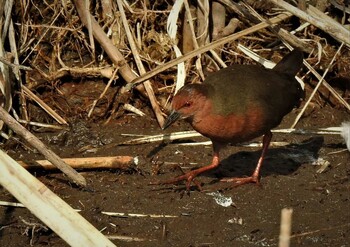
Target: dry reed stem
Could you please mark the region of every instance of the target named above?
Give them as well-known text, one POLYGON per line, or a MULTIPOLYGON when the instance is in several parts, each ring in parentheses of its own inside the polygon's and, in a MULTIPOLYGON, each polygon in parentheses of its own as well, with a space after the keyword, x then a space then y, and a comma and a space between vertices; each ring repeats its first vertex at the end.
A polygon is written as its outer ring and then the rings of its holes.
POLYGON ((341 42, 345 43, 348 46, 350 46, 350 31, 340 24, 311 5, 307 6, 306 12, 303 11, 286 2, 282 0, 269 0, 272 2, 282 8, 290 12, 294 15, 308 22, 324 31, 341 42))
MULTIPOLYGON (((11 15, 13 4, 13 0, 5 1, 2 12, 5 16, 4 25, 2 29, 2 34, 0 34, 0 57, 5 57, 3 58, 9 57, 7 53, 4 46, 5 40, 8 33, 11 48, 12 50, 15 45, 13 42, 13 29, 10 35, 10 29, 11 23, 13 26, 11 15)), ((12 106, 12 83, 10 74, 10 70, 7 65, 0 63, 0 83, 1 91, 5 98, 5 102, 4 107, 8 112, 12 106)), ((0 123, 0 129, 2 129, 3 123, 0 123)), ((0 23, 2 20, 3 14, 0 17, 0 23)), ((13 69, 15 71, 17 70, 13 69)))
POLYGON ((132 213, 128 213, 110 212, 103 211, 100 213, 110 216, 125 218, 133 217, 140 218, 146 217, 153 218, 175 218, 180 217, 175 215, 157 214, 148 214, 132 213))
POLYGON ((318 90, 318 89, 322 83, 322 82, 327 74, 331 66, 335 60, 335 59, 339 53, 342 48, 344 44, 345 43, 342 43, 333 57, 331 61, 328 66, 324 72, 317 85, 316 86, 308 99, 300 112, 297 116, 294 122, 291 127, 292 128, 294 128, 303 114, 314 96, 318 90))
POLYGON ((151 239, 136 237, 126 236, 122 235, 118 235, 114 234, 115 235, 106 235, 107 238, 111 240, 116 240, 128 242, 136 242, 151 241, 155 241, 155 239, 151 239))
POLYGON ((26 125, 28 125, 40 127, 51 129, 60 130, 68 130, 69 128, 67 126, 57 125, 42 123, 30 121, 27 120, 17 119, 15 115, 16 120, 20 123, 26 125))
MULTIPOLYGON (((92 55, 92 59, 95 60, 95 43, 93 35, 92 24, 92 18, 87 18, 87 30, 88 30, 90 46, 92 51, 91 50, 92 55)), ((90 13, 89 14, 90 4, 90 0, 85 0, 84 3, 85 3, 85 7, 84 12, 85 10, 85 14, 87 17, 90 13)))
MULTIPOLYGON (((25 208, 26 207, 25 205, 21 203, 13 202, 0 201, 0 206, 13 207, 25 208)), ((74 209, 74 211, 79 212, 83 210, 80 209, 74 209)))
POLYGON ((327 88, 330 93, 348 110, 350 111, 350 107, 349 103, 347 103, 339 93, 332 87, 328 84, 328 82, 324 79, 321 80, 322 77, 321 76, 308 62, 304 60, 304 64, 311 72, 319 81, 322 81, 322 85, 327 88))
POLYGON ((0 119, 10 128, 39 151, 41 153, 53 164, 71 179, 75 183, 80 186, 86 186, 86 181, 84 177, 78 173, 64 162, 61 158, 52 151, 46 147, 46 145, 42 142, 35 136, 21 125, 6 111, 0 106, 0 119))
POLYGON ((11 21, 11 14, 14 1, 12 0, 8 0, 10 1, 6 1, 3 7, 4 7, 5 15, 5 20, 3 26, 1 38, 1 43, 3 44, 5 40, 7 32, 8 32, 11 21))
POLYGON ((201 46, 205 45, 209 43, 209 15, 210 11, 209 0, 197 0, 197 37, 198 45, 201 46))
POLYGON ((241 31, 208 44, 203 46, 180 57, 172 60, 154 69, 139 77, 132 81, 133 82, 128 86, 128 90, 135 86, 144 81, 151 78, 156 75, 178 64, 205 52, 218 47, 244 36, 265 28, 272 24, 276 24, 292 16, 292 15, 288 13, 284 13, 270 19, 269 18, 269 23, 266 22, 262 22, 256 25, 241 31))
POLYGON ((328 231, 337 229, 341 228, 348 227, 350 226, 350 223, 346 223, 341 225, 329 227, 313 230, 312 230, 305 232, 297 234, 295 234, 291 235, 291 238, 299 238, 315 234, 316 233, 318 233, 324 231, 328 231))
MULTIPOLYGON (((189 10, 190 14, 186 13, 187 12, 187 8, 185 4, 185 15, 185 16, 183 20, 182 33, 181 31, 182 39, 182 47, 181 51, 185 54, 194 49, 194 44, 193 39, 195 38, 194 27, 192 28, 190 26, 191 24, 193 27, 193 22, 196 18, 196 14, 194 6, 189 6, 189 10), (189 19, 189 16, 191 16, 191 19, 189 19), (193 29, 193 31, 191 30, 192 29, 193 29)), ((190 64, 191 60, 190 60, 186 63, 189 64, 190 64)), ((185 3, 185 1, 186 0, 184 0, 184 5, 185 3)))
POLYGON ((281 221, 280 226, 279 245, 277 246, 282 247, 289 247, 290 245, 291 232, 292 222, 292 217, 293 209, 291 208, 285 208, 281 210, 281 221))
POLYGON ((22 89, 27 96, 34 101, 46 112, 59 123, 68 125, 67 121, 64 119, 59 115, 49 106, 42 100, 28 89, 26 86, 22 85, 22 89))
POLYGON ((32 69, 32 68, 27 66, 16 64, 10 62, 6 59, 2 57, 0 57, 0 62, 1 62, 12 68, 14 70, 22 70, 31 71, 32 69))
MULTIPOLYGON (((185 9, 185 13, 188 20, 189 28, 190 30, 193 47, 194 49, 198 49, 199 47, 196 36, 195 32, 194 23, 194 19, 192 16, 191 10, 187 0, 184 0, 185 9)), ((201 62, 201 54, 197 55, 196 66, 196 68, 198 72, 202 79, 204 79, 204 74, 201 66, 199 66, 201 62)))
MULTIPOLYGON (((144 136, 125 141, 114 145, 136 145, 148 143, 161 141, 168 142, 181 139, 185 139, 195 137, 202 137, 202 135, 195 131, 183 131, 179 132, 174 132, 165 134, 161 134, 148 136, 144 136)), ((341 131, 342 131, 342 127, 329 127, 331 128, 309 129, 296 129, 292 128, 286 129, 279 129, 271 130, 272 133, 294 134, 299 135, 340 135, 341 131)))
POLYGON ((0 170, 0 184, 14 196, 19 201, 23 204, 38 218, 71 246, 73 247, 88 246, 109 246, 111 247, 116 246, 104 236, 84 218, 76 212, 65 202, 55 194, 41 182, 27 171, 15 162, 14 160, 1 150, 0 151, 0 159, 1 163, 0 170))
POLYGON ((226 13, 226 9, 224 5, 219 2, 212 2, 212 27, 212 39, 214 40, 218 39, 218 38, 222 32, 225 26, 226 13))
POLYGON ((145 116, 146 116, 146 114, 140 110, 133 106, 127 103, 123 105, 123 109, 127 110, 128 111, 132 112, 142 117, 145 116))
MULTIPOLYGON (((196 37, 195 30, 193 22, 194 22, 194 18, 192 16, 190 7, 187 0, 184 0, 185 9, 185 13, 188 20, 189 27, 190 29, 192 42, 195 49, 198 49, 199 46, 196 37)), ((200 58, 200 56, 197 57, 200 58)))
MULTIPOLYGON (((123 6, 123 4, 121 0, 117 0, 118 8, 120 12, 124 28, 134 57, 136 64, 141 75, 146 73, 146 71, 142 63, 136 44, 130 30, 123 6)), ((160 107, 157 101, 150 81, 148 80, 147 80, 143 82, 145 88, 152 107, 157 119, 159 125, 163 127, 164 119, 160 107)))
POLYGON ((94 100, 92 104, 91 108, 88 114, 88 117, 92 117, 91 116, 95 107, 99 100, 100 100, 104 97, 107 92, 108 88, 110 88, 111 84, 115 79, 116 75, 118 71, 118 69, 115 69, 111 77, 108 82, 103 91, 98 98, 99 99, 94 100))
MULTIPOLYGON (((312 52, 313 48, 312 46, 297 37, 281 27, 276 28, 272 27, 269 27, 270 32, 271 30, 285 45, 286 43, 290 46, 296 47, 308 53, 312 52)), ((256 11, 250 6, 244 3, 243 4, 246 8, 251 14, 253 19, 257 19, 260 21, 268 21, 264 18, 256 11)))
POLYGON ((73 0, 75 6, 79 15, 80 19, 84 25, 87 25, 87 19, 91 19, 91 24, 94 37, 105 51, 116 67, 119 67, 119 72, 128 84, 137 77, 128 65, 127 62, 122 54, 107 36, 106 34, 91 14, 84 11, 84 1, 73 0))
MULTIPOLYGON (((63 158, 62 160, 71 167, 75 169, 119 169, 126 170, 131 168, 137 162, 135 158, 130 156, 113 156, 111 157, 95 157, 73 158, 63 158)), ((58 168, 53 165, 50 161, 46 160, 37 160, 32 162, 24 161, 17 161, 20 165, 26 169, 36 169, 53 170, 58 168)))
MULTIPOLYGON (((117 79, 113 75, 113 71, 116 69, 111 66, 101 67, 78 68, 72 68, 65 66, 62 68, 48 74, 41 70, 41 69, 34 65, 32 65, 42 77, 43 78, 48 81, 56 81, 61 79, 66 76, 71 76, 72 78, 93 77, 101 77, 111 79, 117 79)), ((39 85, 38 83, 31 87, 30 88, 39 86, 40 84, 39 85)))

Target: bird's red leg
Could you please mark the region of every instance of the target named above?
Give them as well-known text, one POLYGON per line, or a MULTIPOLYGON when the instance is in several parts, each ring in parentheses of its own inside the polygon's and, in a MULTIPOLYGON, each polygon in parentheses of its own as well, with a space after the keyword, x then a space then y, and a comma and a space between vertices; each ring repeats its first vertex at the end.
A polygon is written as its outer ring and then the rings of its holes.
POLYGON ((211 164, 186 173, 183 175, 164 181, 162 181, 156 184, 172 184, 185 180, 187 180, 186 185, 186 189, 189 190, 190 188, 191 182, 193 181, 199 189, 200 190, 202 189, 201 188, 200 184, 195 181, 194 180, 195 177, 200 174, 204 172, 215 168, 218 167, 220 161, 219 160, 219 152, 221 145, 219 144, 213 143, 213 148, 214 150, 213 155, 213 159, 211 164))
POLYGON ((227 178, 221 179, 221 181, 226 182, 233 182, 236 186, 248 183, 259 183, 259 175, 262 164, 269 146, 272 136, 272 135, 271 131, 270 131, 266 133, 263 138, 263 147, 261 155, 259 159, 256 167, 252 175, 253 176, 241 178, 227 178))

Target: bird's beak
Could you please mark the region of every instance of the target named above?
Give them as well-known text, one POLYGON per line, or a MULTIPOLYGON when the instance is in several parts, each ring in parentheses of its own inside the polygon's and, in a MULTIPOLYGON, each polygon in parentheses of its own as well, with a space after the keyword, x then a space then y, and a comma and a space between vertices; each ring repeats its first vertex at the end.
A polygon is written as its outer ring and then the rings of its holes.
POLYGON ((179 112, 173 110, 167 118, 164 123, 162 127, 162 130, 164 130, 176 121, 181 115, 179 112))

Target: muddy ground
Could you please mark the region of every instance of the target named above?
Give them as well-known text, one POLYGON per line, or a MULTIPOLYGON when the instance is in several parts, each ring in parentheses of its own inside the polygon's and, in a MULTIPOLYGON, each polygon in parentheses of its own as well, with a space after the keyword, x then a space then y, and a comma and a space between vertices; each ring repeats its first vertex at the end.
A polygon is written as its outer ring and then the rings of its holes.
MULTIPOLYGON (((93 121, 78 117, 71 117, 71 130, 52 132, 44 131, 32 131, 62 157, 76 157, 126 155, 137 156, 139 160, 138 166, 127 171, 113 170, 81 170, 88 183, 87 189, 80 189, 70 184, 64 176, 57 172, 32 171, 34 175, 74 208, 80 209, 83 216, 106 235, 124 237, 130 240, 111 240, 119 246, 278 246, 281 208, 293 207, 292 246, 350 246, 350 156, 340 136, 334 135, 330 136, 275 134, 272 141, 290 142, 289 146, 271 147, 262 169, 260 186, 250 184, 234 188, 218 181, 222 177, 251 175, 260 154, 260 148, 229 146, 222 152, 222 164, 220 168, 202 175, 198 179, 202 183, 204 191, 200 192, 193 186, 188 194, 184 192, 184 184, 174 185, 150 185, 151 182, 176 176, 182 173, 176 164, 186 171, 210 162, 212 153, 211 146, 182 146, 177 143, 155 143, 132 146, 112 146, 107 144, 119 142, 133 138, 121 134, 141 134, 146 135, 163 133, 152 117, 140 117, 130 114, 104 125, 102 121, 93 121), (143 214, 160 214, 176 216, 172 218, 161 218, 113 217, 101 214, 102 211, 143 214), (216 203, 209 191, 218 191, 224 196, 232 199, 232 204, 227 208, 216 203), (316 172, 321 168, 314 163, 319 159, 329 160, 330 164, 322 173, 316 172)), ((24 208, 0 207, 0 246, 67 246, 55 233, 42 227, 39 220, 24 208)), ((327 106, 312 112, 300 121, 298 128, 311 129, 321 127, 338 126, 345 120, 349 120, 349 116, 344 110, 327 106)), ((7 149, 9 155, 16 159, 42 158, 36 151, 15 142, 7 142, 2 148, 7 149)), ((190 126, 183 122, 178 122, 164 132, 169 133, 173 131, 190 130, 190 126)), ((280 128, 290 126, 298 111, 293 111, 284 120, 280 128)), ((0 201, 16 201, 6 190, 0 189, 0 201)), ((185 142, 202 140, 193 138, 185 142)))

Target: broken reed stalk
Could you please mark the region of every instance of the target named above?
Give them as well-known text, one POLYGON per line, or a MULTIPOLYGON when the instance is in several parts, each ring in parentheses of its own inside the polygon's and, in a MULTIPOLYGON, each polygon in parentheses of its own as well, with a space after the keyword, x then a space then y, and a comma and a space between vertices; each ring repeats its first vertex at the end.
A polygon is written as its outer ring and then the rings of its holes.
POLYGON ((119 72, 122 76, 126 82, 130 82, 137 77, 134 74, 121 53, 118 49, 107 36, 103 29, 99 25, 92 15, 84 10, 85 6, 84 1, 73 0, 73 2, 76 8, 81 21, 85 26, 88 26, 88 19, 90 18, 94 38, 96 39, 107 54, 116 67, 119 67, 119 72))
POLYGON ((276 24, 292 16, 292 14, 286 12, 279 15, 268 20, 268 22, 263 22, 241 31, 208 44, 198 48, 182 56, 172 60, 164 64, 159 66, 153 70, 148 72, 132 81, 133 82, 129 84, 125 87, 129 90, 146 80, 178 64, 201 54, 210 50, 218 47, 244 36, 265 28, 273 24, 276 24))
MULTIPOLYGON (((175 132, 163 134, 159 134, 150 136, 146 136, 140 137, 122 142, 117 144, 112 145, 135 145, 148 143, 161 141, 166 142, 171 142, 171 141, 183 139, 195 137, 203 137, 201 134, 194 130, 192 131, 187 131, 175 132)), ((309 130, 303 129, 276 129, 270 131, 273 133, 283 133, 287 134, 308 135, 341 135, 342 127, 328 127, 330 128, 310 129, 309 130)))
POLYGON ((112 212, 102 211, 101 213, 109 216, 125 218, 132 217, 136 217, 143 218, 141 217, 156 218, 176 218, 180 216, 175 215, 157 214, 149 214, 131 213, 126 213, 112 212))
MULTIPOLYGON (((66 158, 62 160, 71 167, 75 169, 95 169, 99 168, 106 169, 119 169, 126 170, 130 168, 138 162, 134 157, 128 156, 114 156, 112 157, 98 157, 76 158, 66 158)), ((53 165, 50 161, 46 160, 37 160, 32 162, 22 161, 17 161, 20 165, 26 169, 41 169, 50 170, 57 169, 57 167, 53 165)))
MULTIPOLYGON (((118 71, 127 83, 129 84, 138 77, 132 70, 125 59, 121 53, 108 37, 104 31, 99 25, 92 15, 87 11, 85 11, 84 1, 73 0, 74 4, 77 10, 79 16, 83 24, 87 26, 91 25, 92 32, 94 37, 105 51, 109 57, 119 70, 118 71)), ((144 91, 143 87, 138 86, 136 87, 144 96, 149 97, 153 110, 157 117, 158 123, 161 127, 164 120, 163 114, 161 116, 161 111, 158 103, 156 99, 151 96, 154 89, 146 88, 147 94, 144 91)), ((127 91, 132 88, 130 86, 126 86, 121 89, 121 93, 125 93, 127 91)))
POLYGON ((98 101, 102 99, 105 95, 107 92, 108 88, 110 88, 112 82, 116 79, 116 75, 118 71, 118 69, 114 69, 113 73, 108 82, 103 91, 98 98, 99 99, 94 100, 90 109, 88 113, 88 117, 91 117, 92 114, 98 101))
POLYGON ((42 100, 32 92, 24 85, 20 86, 25 93, 25 94, 39 105, 45 111, 59 123, 68 125, 67 121, 64 119, 59 115, 50 107, 42 100))
MULTIPOLYGON (((311 53, 313 49, 313 46, 294 35, 281 27, 275 28, 269 27, 269 30, 273 32, 291 51, 291 47, 298 48, 299 48, 303 51, 309 53, 311 53)), ((244 14, 249 18, 253 20, 258 19, 256 20, 262 21, 266 19, 260 15, 254 8, 249 5, 245 3, 243 3, 244 7, 250 12, 244 14)))
MULTIPOLYGON (((128 39, 129 44, 138 69, 141 75, 146 73, 146 71, 141 60, 139 52, 133 36, 131 33, 130 29, 125 13, 122 1, 121 0, 117 0, 117 3, 118 7, 126 34, 128 39)), ((146 79, 143 83, 143 84, 145 88, 152 107, 156 116, 158 122, 160 126, 163 126, 164 121, 164 117, 161 110, 156 98, 155 94, 150 81, 146 79)))
MULTIPOLYGON (((2 1, 2 11, 0 11, 0 16, 5 18, 0 18, 1 20, 2 27, 0 31, 2 32, 0 35, 1 40, 0 45, 0 57, 7 58, 9 53, 6 52, 5 43, 7 37, 10 45, 12 58, 14 58, 14 62, 18 64, 18 59, 15 39, 14 38, 14 33, 12 17, 12 9, 14 5, 14 1, 2 1)), ((10 78, 11 72, 17 77, 19 72, 18 68, 10 68, 4 64, 0 62, 0 82, 1 84, 0 89, 3 95, 2 100, 3 107, 8 111, 12 108, 12 101, 13 85, 10 78)), ((0 123, 0 129, 2 129, 2 123, 0 123)))
POLYGON ((60 170, 65 174, 75 183, 80 186, 86 186, 86 182, 85 178, 68 165, 57 155, 52 151, 46 147, 46 145, 30 132, 20 124, 6 111, 0 106, 0 118, 5 124, 29 143, 41 153, 60 170))
POLYGON ((293 209, 291 208, 283 208, 281 211, 281 221, 280 228, 279 243, 278 247, 289 247, 290 245, 291 232, 292 224, 292 217, 293 209))
POLYGON ((69 127, 61 125, 57 125, 42 123, 30 121, 23 120, 21 119, 17 119, 17 116, 15 116, 16 120, 20 123, 26 125, 30 125, 45 128, 59 130, 68 130, 69 128, 69 127))
POLYGON ((0 149, 0 184, 14 196, 19 201, 59 236, 71 246, 75 247, 90 246, 116 246, 102 234, 90 223, 73 209, 65 202, 48 188, 41 182, 18 164, 9 156, 0 149))
POLYGON ((308 22, 322 30, 339 41, 344 43, 350 46, 350 31, 348 30, 342 25, 325 14, 316 8, 309 4, 305 12, 282 0, 271 0, 269 1, 288 11, 299 18, 304 20, 308 22))
POLYGON ((318 89, 322 83, 329 70, 331 66, 335 60, 335 59, 339 53, 342 48, 344 44, 345 43, 342 43, 333 57, 328 66, 324 72, 318 83, 311 94, 307 101, 298 115, 295 120, 291 127, 292 128, 294 128, 305 111, 307 107, 311 101, 318 90, 318 89))

